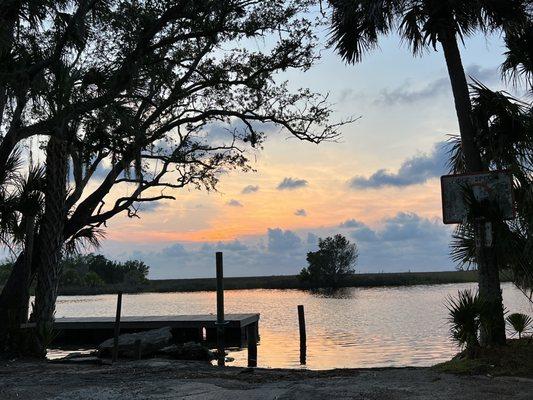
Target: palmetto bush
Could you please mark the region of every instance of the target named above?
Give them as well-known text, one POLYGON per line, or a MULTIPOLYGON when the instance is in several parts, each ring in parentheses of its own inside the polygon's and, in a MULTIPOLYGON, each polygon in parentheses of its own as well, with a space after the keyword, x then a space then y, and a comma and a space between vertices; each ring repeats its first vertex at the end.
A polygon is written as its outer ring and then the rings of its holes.
POLYGON ((457 297, 449 296, 446 303, 446 306, 449 312, 450 333, 452 338, 460 347, 465 348, 467 356, 471 357, 475 354, 476 350, 479 346, 479 342, 478 337, 480 325, 480 318, 482 311, 482 303, 478 295, 470 290, 458 291, 457 297))
POLYGON ((529 316, 525 314, 519 313, 514 313, 507 316, 506 320, 511 326, 516 334, 518 334, 519 340, 526 331, 531 327, 533 323, 533 319, 529 316))

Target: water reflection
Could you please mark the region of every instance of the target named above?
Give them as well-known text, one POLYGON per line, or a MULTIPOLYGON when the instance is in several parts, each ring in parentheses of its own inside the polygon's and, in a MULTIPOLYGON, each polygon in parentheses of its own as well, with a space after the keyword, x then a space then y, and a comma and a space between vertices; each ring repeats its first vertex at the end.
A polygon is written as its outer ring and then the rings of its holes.
MULTIPOLYGON (((306 368, 319 369, 350 367, 427 366, 449 359, 456 351, 456 347, 451 343, 446 322, 447 314, 444 303, 446 296, 466 288, 476 287, 474 284, 453 284, 449 285, 419 286, 397 288, 346 288, 336 292, 288 290, 238 290, 225 292, 226 313, 251 312, 260 313, 260 342, 258 348, 258 366, 300 368, 299 337, 297 305, 304 304, 307 329, 307 357, 306 368)), ((193 293, 149 293, 123 296, 123 315, 134 315, 208 314, 215 312, 215 292, 197 292, 193 293)), ((89 296, 60 297, 56 316, 114 316, 116 295, 89 296)), ((503 284, 504 304, 510 312, 522 312, 533 315, 533 308, 523 295, 510 284, 503 284)), ((229 352, 235 360, 232 365, 246 366, 248 354, 244 351, 229 352)))
POLYGON ((354 298, 358 291, 354 291, 353 288, 321 288, 319 289, 313 289, 309 290, 309 293, 316 297, 323 298, 346 299, 350 299, 354 298))

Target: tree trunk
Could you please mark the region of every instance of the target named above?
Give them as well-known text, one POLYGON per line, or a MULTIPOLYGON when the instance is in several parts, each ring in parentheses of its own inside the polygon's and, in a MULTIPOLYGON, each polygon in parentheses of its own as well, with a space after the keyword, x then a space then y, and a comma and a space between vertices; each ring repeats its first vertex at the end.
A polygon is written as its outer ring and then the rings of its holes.
MULTIPOLYGON (((497 261, 492 246, 486 246, 483 233, 485 228, 485 221, 475 222, 476 242, 478 243, 476 255, 478 268, 479 282, 479 296, 487 306, 489 311, 482 316, 481 345, 486 346, 505 344, 505 325, 501 292, 497 261)), ((447 33, 439 36, 444 53, 453 92, 455 107, 458 119, 463 153, 467 172, 480 172, 488 169, 482 163, 479 146, 476 142, 476 133, 474 124, 472 120, 472 112, 468 86, 455 33, 447 33)))
POLYGON ((20 331, 20 325, 27 322, 30 296, 30 289, 32 278, 32 263, 35 259, 33 256, 33 245, 35 233, 35 216, 29 216, 26 221, 24 250, 19 256, 14 264, 13 269, 0 295, 0 352, 15 353, 22 353, 28 350, 22 342, 22 335, 20 331))
POLYGON ((487 247, 483 245, 486 241, 485 235, 486 233, 485 223, 478 223, 477 230, 477 236, 481 239, 481 243, 478 243, 476 252, 481 253, 478 257, 485 262, 478 262, 479 296, 483 303, 482 307, 480 337, 480 344, 484 347, 490 347, 496 345, 502 345, 506 343, 504 311, 502 293, 500 285, 499 268, 497 256, 494 247, 487 247))
POLYGON ((47 145, 46 170, 45 213, 41 223, 39 244, 40 258, 37 268, 37 282, 34 307, 32 317, 37 323, 35 348, 36 354, 43 357, 46 353, 46 348, 50 341, 53 327, 56 300, 61 271, 60 265, 63 243, 63 233, 66 215, 65 206, 68 158, 66 142, 52 135, 47 145))
POLYGON ((19 333, 19 329, 20 323, 24 322, 23 316, 24 302, 30 300, 25 298, 25 258, 23 252, 17 259, 14 264, 13 269, 0 295, 0 353, 11 355, 19 352, 17 340, 19 333))
MULTIPOLYGON (((0 63, 4 64, 9 62, 11 52, 13 48, 15 25, 17 23, 21 6, 21 1, 17 0, 9 0, 2 4, 0 12, 0 63)), ((6 163, 18 140, 16 136, 13 132, 9 132, 2 140, 0 144, 0 169, 3 171, 6 163)), ((4 114, 8 100, 8 84, 4 79, 0 78, 0 126, 3 122, 4 114)), ((4 176, 3 172, 0 175, 4 176)))

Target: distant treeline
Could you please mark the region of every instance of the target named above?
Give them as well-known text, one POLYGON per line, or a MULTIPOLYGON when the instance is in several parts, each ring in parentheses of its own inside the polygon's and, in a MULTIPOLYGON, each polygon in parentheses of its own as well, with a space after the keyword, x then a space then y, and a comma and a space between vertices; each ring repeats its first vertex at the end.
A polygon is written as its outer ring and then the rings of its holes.
MULTIPOLYGON (((131 260, 124 262, 116 262, 108 259, 102 255, 89 254, 87 255, 78 255, 65 258, 62 262, 62 274, 60 282, 61 291, 77 290, 97 291, 111 285, 124 285, 133 288, 139 287, 148 283, 148 278, 149 266, 138 260, 131 260)), ((7 280, 13 265, 11 262, 4 262, 0 267, 0 286, 4 284, 7 280)))
MULTIPOLYGON (((387 273, 357 274, 351 275, 342 282, 342 287, 401 286, 477 282, 477 271, 447 271, 445 272, 421 272, 387 273)), ((96 287, 62 287, 61 294, 67 295, 94 294, 114 293, 121 291, 128 293, 149 292, 178 292, 211 291, 216 290, 216 282, 214 278, 200 278, 198 279, 182 279, 150 280, 144 285, 115 284, 96 287)), ((232 277, 224 278, 224 286, 226 290, 247 289, 311 289, 310 285, 300 279, 298 275, 286 275, 282 276, 232 277)))

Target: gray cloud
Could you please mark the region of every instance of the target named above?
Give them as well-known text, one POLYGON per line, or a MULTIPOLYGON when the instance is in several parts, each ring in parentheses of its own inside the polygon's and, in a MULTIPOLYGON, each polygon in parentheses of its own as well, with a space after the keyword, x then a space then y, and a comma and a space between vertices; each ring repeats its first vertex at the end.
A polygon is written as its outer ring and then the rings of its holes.
POLYGON ((354 219, 349 219, 339 224, 339 228, 348 229, 349 235, 354 239, 364 242, 371 242, 379 240, 377 234, 370 228, 365 224, 361 222, 354 219))
POLYGON ((309 232, 307 236, 307 240, 306 241, 307 245, 312 247, 313 248, 317 247, 318 243, 318 237, 316 234, 309 232))
POLYGON ((247 185, 247 186, 243 188, 241 193, 244 194, 249 194, 254 193, 259 191, 259 186, 255 185, 247 185))
POLYGON ((364 224, 354 219, 350 219, 345 221, 340 224, 339 225, 340 228, 359 228, 363 226, 364 226, 364 224))
POLYGON ((243 205, 240 201, 233 199, 232 199, 226 203, 228 206, 233 207, 243 207, 243 205))
POLYGON ((305 209, 299 209, 294 212, 294 215, 304 217, 308 216, 307 215, 307 213, 305 209))
POLYGON ((141 212, 146 212, 148 213, 153 212, 163 207, 164 203, 160 201, 151 201, 147 202, 137 202, 136 204, 141 212))
POLYGON ((188 254, 188 252, 183 245, 179 243, 175 243, 163 249, 160 254, 170 257, 178 257, 178 258, 189 255, 188 254))
POLYGON ((380 169, 369 177, 356 176, 349 181, 349 186, 356 189, 378 188, 387 186, 402 187, 417 184, 421 184, 432 178, 438 177, 446 172, 446 166, 449 158, 448 151, 449 147, 447 142, 438 142, 434 147, 430 153, 417 155, 404 161, 400 167, 397 173, 392 173, 384 169, 380 169))
POLYGON ((365 224, 354 219, 347 220, 339 225, 340 227, 348 230, 348 234, 354 239, 366 242, 371 242, 392 243, 413 240, 419 240, 422 242, 449 237, 447 231, 439 221, 421 217, 415 213, 407 212, 400 212, 393 217, 385 218, 383 227, 378 230, 373 230, 365 224))
POLYGON ((296 179, 291 177, 287 177, 283 179, 283 181, 278 184, 277 189, 280 190, 292 190, 300 188, 305 187, 309 184, 308 183, 307 181, 303 179, 296 179))
POLYGON ((473 78, 485 84, 492 84, 496 83, 500 81, 500 75, 498 67, 491 67, 487 68, 476 64, 472 64, 466 68, 465 72, 468 77, 473 78))
POLYGON ((289 230, 284 231, 279 228, 270 228, 267 230, 268 250, 269 251, 274 253, 278 253, 292 250, 301 246, 301 239, 293 232, 289 230))
POLYGON ((449 227, 444 225, 438 220, 434 220, 422 217, 415 213, 401 212, 394 216, 385 219, 383 226, 379 229, 374 230, 362 223, 355 220, 348 220, 344 231, 346 235, 355 240, 360 250, 360 270, 368 272, 387 271, 404 271, 408 270, 417 271, 446 270, 453 269, 449 256, 448 249, 451 231, 449 227))
POLYGON ((400 212, 394 217, 385 219, 385 226, 383 230, 380 234, 380 239, 387 241, 401 241, 414 239, 431 240, 437 236, 440 236, 442 231, 440 222, 434 221, 421 217, 414 213, 400 212))
MULTIPOLYGON (((451 86, 448 76, 443 76, 428 83, 424 86, 419 88, 413 89, 410 81, 407 81, 401 85, 392 89, 386 88, 380 91, 378 98, 373 103, 380 105, 386 105, 390 106, 400 104, 409 104, 435 98, 444 94, 448 96, 451 91, 451 86)), ((467 76, 475 79, 487 84, 493 84, 499 82, 499 77, 498 68, 494 67, 490 68, 483 67, 476 64, 472 64, 467 67, 465 72, 467 76)))
POLYGON ((448 91, 450 84, 448 78, 443 77, 429 83, 425 86, 419 89, 411 89, 411 84, 407 82, 396 88, 392 89, 384 89, 380 91, 379 96, 374 102, 375 104, 392 106, 401 103, 412 103, 432 98, 442 93, 442 91, 448 91))

